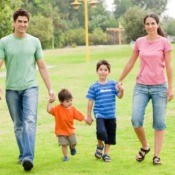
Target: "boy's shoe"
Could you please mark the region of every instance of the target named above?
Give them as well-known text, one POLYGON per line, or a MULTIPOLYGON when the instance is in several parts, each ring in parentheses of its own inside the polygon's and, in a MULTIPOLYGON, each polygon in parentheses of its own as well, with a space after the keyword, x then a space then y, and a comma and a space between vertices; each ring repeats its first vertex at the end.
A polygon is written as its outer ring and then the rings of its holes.
POLYGON ((97 159, 101 159, 102 157, 102 152, 104 147, 102 146, 98 146, 97 144, 96 153, 95 151, 95 156, 97 159))
POLYGON ((23 166, 25 171, 30 171, 33 167, 33 163, 29 160, 23 160, 22 162, 22 166, 23 166))
POLYGON ((70 148, 70 152, 72 156, 76 154, 76 149, 74 148, 70 148))
POLYGON ((102 156, 102 157, 105 163, 106 162, 111 162, 111 159, 109 155, 105 154, 102 156))
POLYGON ((64 157, 63 160, 64 162, 69 161, 69 158, 68 157, 64 157))

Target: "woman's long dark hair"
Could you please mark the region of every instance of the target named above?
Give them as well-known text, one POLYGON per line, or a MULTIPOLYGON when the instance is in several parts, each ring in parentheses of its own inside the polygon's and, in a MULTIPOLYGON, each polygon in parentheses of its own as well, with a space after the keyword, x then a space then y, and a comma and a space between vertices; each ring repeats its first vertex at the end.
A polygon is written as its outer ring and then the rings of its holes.
MULTIPOLYGON (((148 17, 154 18, 157 24, 159 24, 159 17, 155 14, 153 13, 149 14, 147 14, 144 18, 144 25, 146 20, 148 17)), ((159 26, 157 30, 158 34, 164 37, 166 37, 165 34, 161 28, 160 25, 159 26)))

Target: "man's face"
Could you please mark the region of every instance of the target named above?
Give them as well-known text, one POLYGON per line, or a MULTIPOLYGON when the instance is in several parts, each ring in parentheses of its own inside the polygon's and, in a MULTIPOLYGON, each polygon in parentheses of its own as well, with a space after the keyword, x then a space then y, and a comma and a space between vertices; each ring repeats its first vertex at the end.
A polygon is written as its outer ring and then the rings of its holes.
POLYGON ((26 16, 18 16, 18 19, 17 17, 16 22, 15 20, 13 24, 16 35, 17 34, 21 34, 19 35, 25 34, 28 26, 28 20, 26 16))

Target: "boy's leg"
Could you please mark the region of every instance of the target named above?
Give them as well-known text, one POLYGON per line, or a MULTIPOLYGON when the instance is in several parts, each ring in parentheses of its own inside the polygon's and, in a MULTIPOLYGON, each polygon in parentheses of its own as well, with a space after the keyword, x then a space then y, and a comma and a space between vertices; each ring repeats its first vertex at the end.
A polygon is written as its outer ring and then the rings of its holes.
POLYGON ((70 150, 72 156, 76 154, 76 150, 75 147, 77 144, 77 139, 75 134, 72 135, 68 137, 69 142, 70 150))
POLYGON ((69 144, 68 137, 66 136, 58 136, 58 141, 59 145, 63 146, 62 147, 62 153, 64 157, 63 156, 63 161, 68 161, 68 156, 67 147, 69 144))
POLYGON ((109 154, 110 144, 105 144, 104 150, 104 154, 108 155, 109 154))
POLYGON ((106 119, 105 122, 105 126, 107 133, 108 140, 106 141, 105 142, 104 152, 103 159, 105 162, 110 162, 111 160, 110 155, 109 157, 109 153, 110 145, 115 145, 116 143, 116 131, 117 123, 116 125, 116 120, 115 118, 113 119, 106 119))
POLYGON ((62 152, 64 157, 68 157, 67 149, 67 145, 62 145, 62 152))

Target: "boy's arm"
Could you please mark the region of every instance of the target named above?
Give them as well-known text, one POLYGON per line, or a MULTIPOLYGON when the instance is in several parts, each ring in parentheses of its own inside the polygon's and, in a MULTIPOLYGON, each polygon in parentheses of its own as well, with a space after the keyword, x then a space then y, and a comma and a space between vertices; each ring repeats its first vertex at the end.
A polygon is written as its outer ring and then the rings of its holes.
POLYGON ((122 85, 121 84, 119 91, 117 95, 117 96, 120 100, 123 96, 124 94, 124 89, 122 85))
POLYGON ((88 101, 87 110, 87 121, 91 123, 92 123, 93 119, 92 120, 91 114, 94 103, 94 101, 89 99, 88 101))

